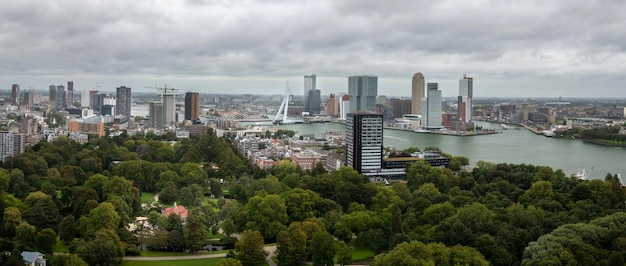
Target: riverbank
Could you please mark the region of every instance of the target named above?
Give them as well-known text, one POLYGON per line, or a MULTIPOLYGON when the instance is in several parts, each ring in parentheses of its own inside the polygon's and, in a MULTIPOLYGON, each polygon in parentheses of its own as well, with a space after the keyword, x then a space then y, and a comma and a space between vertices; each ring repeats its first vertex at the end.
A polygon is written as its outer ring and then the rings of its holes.
POLYGON ((517 124, 522 127, 523 127, 533 133, 537 135, 543 135, 542 131, 541 131, 538 129, 522 124, 517 124))
POLYGON ((599 145, 610 147, 626 147, 626 144, 619 144, 609 143, 599 140, 586 139, 582 139, 583 142, 599 145))
POLYGON ((385 126, 384 129, 392 130, 409 132, 421 134, 432 134, 452 136, 458 136, 462 137, 467 136, 473 136, 488 135, 501 133, 501 132, 494 130, 472 131, 461 131, 463 132, 444 130, 421 131, 416 131, 412 129, 405 129, 401 128, 389 127, 385 126))

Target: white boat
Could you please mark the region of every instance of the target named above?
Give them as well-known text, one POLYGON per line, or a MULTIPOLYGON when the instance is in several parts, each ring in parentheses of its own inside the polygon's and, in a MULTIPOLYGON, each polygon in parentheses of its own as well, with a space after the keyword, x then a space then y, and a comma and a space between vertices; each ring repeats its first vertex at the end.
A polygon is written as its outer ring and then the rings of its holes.
POLYGON ((572 174, 571 177, 576 178, 580 180, 587 180, 589 175, 590 175, 593 170, 593 166, 590 171, 587 173, 585 169, 578 169, 577 173, 572 174))
POLYGON ((553 131, 549 130, 543 130, 542 133, 544 136, 549 137, 553 137, 555 135, 553 131))
POLYGON ((503 130, 505 130, 509 128, 505 125, 507 124, 502 123, 501 126, 503 130))

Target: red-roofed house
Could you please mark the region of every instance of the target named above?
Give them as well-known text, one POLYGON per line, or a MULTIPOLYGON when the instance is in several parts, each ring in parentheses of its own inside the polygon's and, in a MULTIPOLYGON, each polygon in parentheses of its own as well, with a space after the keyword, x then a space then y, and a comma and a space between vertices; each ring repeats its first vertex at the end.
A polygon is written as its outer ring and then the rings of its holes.
POLYGON ((182 221, 185 222, 188 214, 188 210, 183 206, 178 206, 175 202, 173 207, 164 208, 162 211, 162 214, 167 217, 171 214, 173 213, 179 215, 182 221))

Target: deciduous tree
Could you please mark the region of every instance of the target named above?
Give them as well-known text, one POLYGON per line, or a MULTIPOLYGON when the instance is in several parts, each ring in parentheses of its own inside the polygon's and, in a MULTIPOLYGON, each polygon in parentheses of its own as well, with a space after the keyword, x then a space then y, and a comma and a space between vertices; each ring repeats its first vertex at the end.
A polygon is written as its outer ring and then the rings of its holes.
POLYGON ((267 253, 264 249, 264 241, 262 236, 259 231, 253 231, 247 230, 242 233, 239 241, 235 243, 235 247, 236 259, 240 261, 243 265, 256 266, 264 264, 267 253))

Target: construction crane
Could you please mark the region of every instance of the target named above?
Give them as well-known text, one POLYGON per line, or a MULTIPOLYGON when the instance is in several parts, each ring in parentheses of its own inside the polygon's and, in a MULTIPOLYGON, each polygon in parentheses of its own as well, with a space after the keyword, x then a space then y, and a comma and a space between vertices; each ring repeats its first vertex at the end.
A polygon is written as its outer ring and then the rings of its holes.
POLYGON ((150 88, 155 89, 157 90, 157 94, 162 96, 165 95, 177 95, 179 91, 178 89, 172 88, 168 88, 167 84, 164 84, 164 87, 157 87, 156 85, 152 87, 144 87, 146 88, 150 88))

